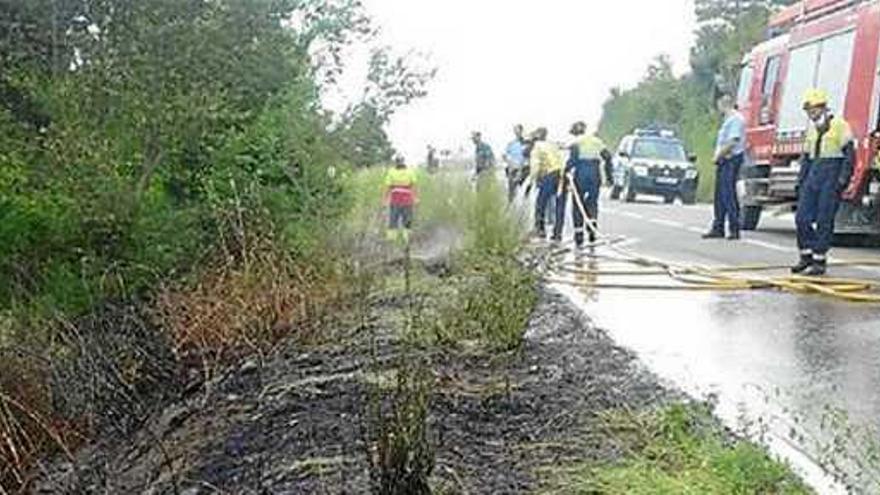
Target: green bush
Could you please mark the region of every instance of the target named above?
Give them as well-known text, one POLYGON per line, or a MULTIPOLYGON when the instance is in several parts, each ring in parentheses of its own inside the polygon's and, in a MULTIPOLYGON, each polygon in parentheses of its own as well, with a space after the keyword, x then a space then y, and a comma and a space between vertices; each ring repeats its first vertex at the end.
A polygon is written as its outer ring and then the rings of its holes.
POLYGON ((401 362, 396 374, 397 380, 391 400, 384 400, 379 390, 373 390, 370 406, 371 445, 375 446, 370 453, 371 494, 380 495, 427 495, 431 493, 430 478, 436 462, 434 448, 429 437, 429 415, 434 376, 426 364, 413 360, 413 362, 401 362))
POLYGON ((521 345, 528 320, 537 301, 536 277, 515 259, 501 256, 479 256, 471 255, 461 262, 461 266, 457 268, 459 274, 453 283, 457 288, 457 294, 442 307, 439 318, 434 324, 434 334, 440 343, 454 345, 466 341, 477 341, 497 351, 515 350, 521 345))

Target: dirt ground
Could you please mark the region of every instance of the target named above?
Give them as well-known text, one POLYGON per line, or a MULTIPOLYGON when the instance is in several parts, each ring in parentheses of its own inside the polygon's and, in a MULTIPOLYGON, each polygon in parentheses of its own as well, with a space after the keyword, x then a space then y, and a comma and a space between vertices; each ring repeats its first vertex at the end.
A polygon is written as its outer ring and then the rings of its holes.
MULTIPOLYGON (((370 403, 373 391, 393 389, 395 372, 401 352, 413 352, 399 341, 399 316, 408 303, 398 295, 377 293, 367 299, 362 317, 336 326, 332 345, 304 346, 292 339, 270 354, 240 362, 205 389, 195 390, 155 415, 129 438, 107 438, 79 452, 75 463, 58 464, 39 482, 37 493, 185 494, 318 494, 369 493, 370 487, 370 403)), ((672 397, 639 363, 633 354, 615 345, 607 335, 559 294, 541 286, 539 302, 529 322, 523 348, 515 353, 502 355, 474 352, 423 351, 432 371, 433 389, 429 404, 428 431, 435 458, 432 483, 436 493, 513 494, 533 491, 541 486, 541 468, 577 460, 612 460, 620 454, 589 425, 596 414, 613 408, 642 409, 672 397)), ((442 274, 442 256, 423 256, 428 273, 442 274)))

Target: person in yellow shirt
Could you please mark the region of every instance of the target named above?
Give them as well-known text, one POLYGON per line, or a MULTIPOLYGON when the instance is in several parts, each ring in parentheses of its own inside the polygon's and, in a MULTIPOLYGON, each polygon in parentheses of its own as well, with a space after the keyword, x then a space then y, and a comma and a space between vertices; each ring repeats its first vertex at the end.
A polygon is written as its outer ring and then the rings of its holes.
POLYGON ((394 167, 388 170, 385 177, 384 184, 386 190, 385 201, 389 208, 389 222, 387 236, 388 240, 404 243, 409 243, 409 232, 412 227, 414 212, 414 206, 417 200, 416 192, 417 180, 415 170, 407 167, 403 157, 397 155, 394 167))
POLYGON ((563 185, 561 181, 564 167, 564 158, 562 150, 557 146, 547 140, 548 131, 542 127, 537 129, 533 135, 534 141, 530 156, 531 181, 537 185, 538 196, 536 200, 535 217, 535 235, 541 238, 546 238, 545 223, 545 216, 552 198, 556 197, 552 240, 561 241, 564 222, 565 203, 562 199, 563 185))

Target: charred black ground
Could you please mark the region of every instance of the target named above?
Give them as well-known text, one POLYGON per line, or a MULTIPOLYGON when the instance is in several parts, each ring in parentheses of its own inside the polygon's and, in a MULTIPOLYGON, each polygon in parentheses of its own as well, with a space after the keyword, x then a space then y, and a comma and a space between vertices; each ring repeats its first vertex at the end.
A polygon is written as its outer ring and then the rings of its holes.
POLYGON ((335 343, 305 347, 293 339, 266 357, 254 357, 230 368, 222 378, 168 406, 128 438, 106 438, 81 452, 75 464, 66 462, 40 483, 39 493, 361 493, 370 492, 370 461, 374 427, 370 407, 376 395, 391 395, 400 363, 415 356, 430 369, 431 392, 428 404, 428 440, 436 456, 431 483, 439 493, 523 493, 540 487, 538 468, 581 460, 614 460, 621 454, 588 426, 596 414, 613 409, 643 409, 671 396, 638 362, 633 354, 615 345, 607 335, 559 294, 542 286, 537 307, 529 320, 522 349, 502 354, 472 350, 415 347, 402 341, 400 327, 409 305, 406 296, 378 293, 368 298, 366 317, 334 324, 335 343))

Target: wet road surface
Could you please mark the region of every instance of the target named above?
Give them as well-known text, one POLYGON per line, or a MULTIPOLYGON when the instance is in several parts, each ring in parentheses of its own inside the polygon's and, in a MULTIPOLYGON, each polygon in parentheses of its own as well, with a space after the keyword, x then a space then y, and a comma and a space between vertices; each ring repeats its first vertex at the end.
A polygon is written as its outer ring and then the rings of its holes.
MULTIPOLYGON (((560 285, 560 289, 574 300, 620 344, 635 351, 654 373, 694 396, 712 397, 718 402, 718 413, 731 427, 751 426, 752 432, 763 431, 772 450, 792 461, 819 493, 839 493, 842 486, 834 484, 815 467, 821 453, 843 426, 823 430, 820 425, 834 413, 847 415, 847 425, 872 431, 849 445, 857 451, 859 441, 880 441, 874 431, 880 430, 880 305, 850 303, 821 296, 791 294, 765 290, 742 292, 701 292, 597 289, 560 285)), ((705 205, 689 206, 605 201, 601 208, 601 228, 606 235, 626 237, 626 250, 671 262, 715 266, 759 263, 787 265, 796 259, 793 219, 790 215, 774 218, 765 215, 758 232, 744 232, 741 242, 699 239, 711 220, 711 208, 705 205)), ((880 248, 835 248, 832 260, 880 259, 880 248)), ((880 280, 880 268, 831 268, 832 276, 880 280)), ((666 283, 667 277, 626 277, 598 275, 592 282, 666 283)), ((583 255, 569 260, 603 270, 624 268, 622 264, 602 258, 603 248, 597 261, 583 255)), ((880 486, 861 489, 874 494, 880 486)), ((865 471, 848 465, 846 471, 865 471)))

